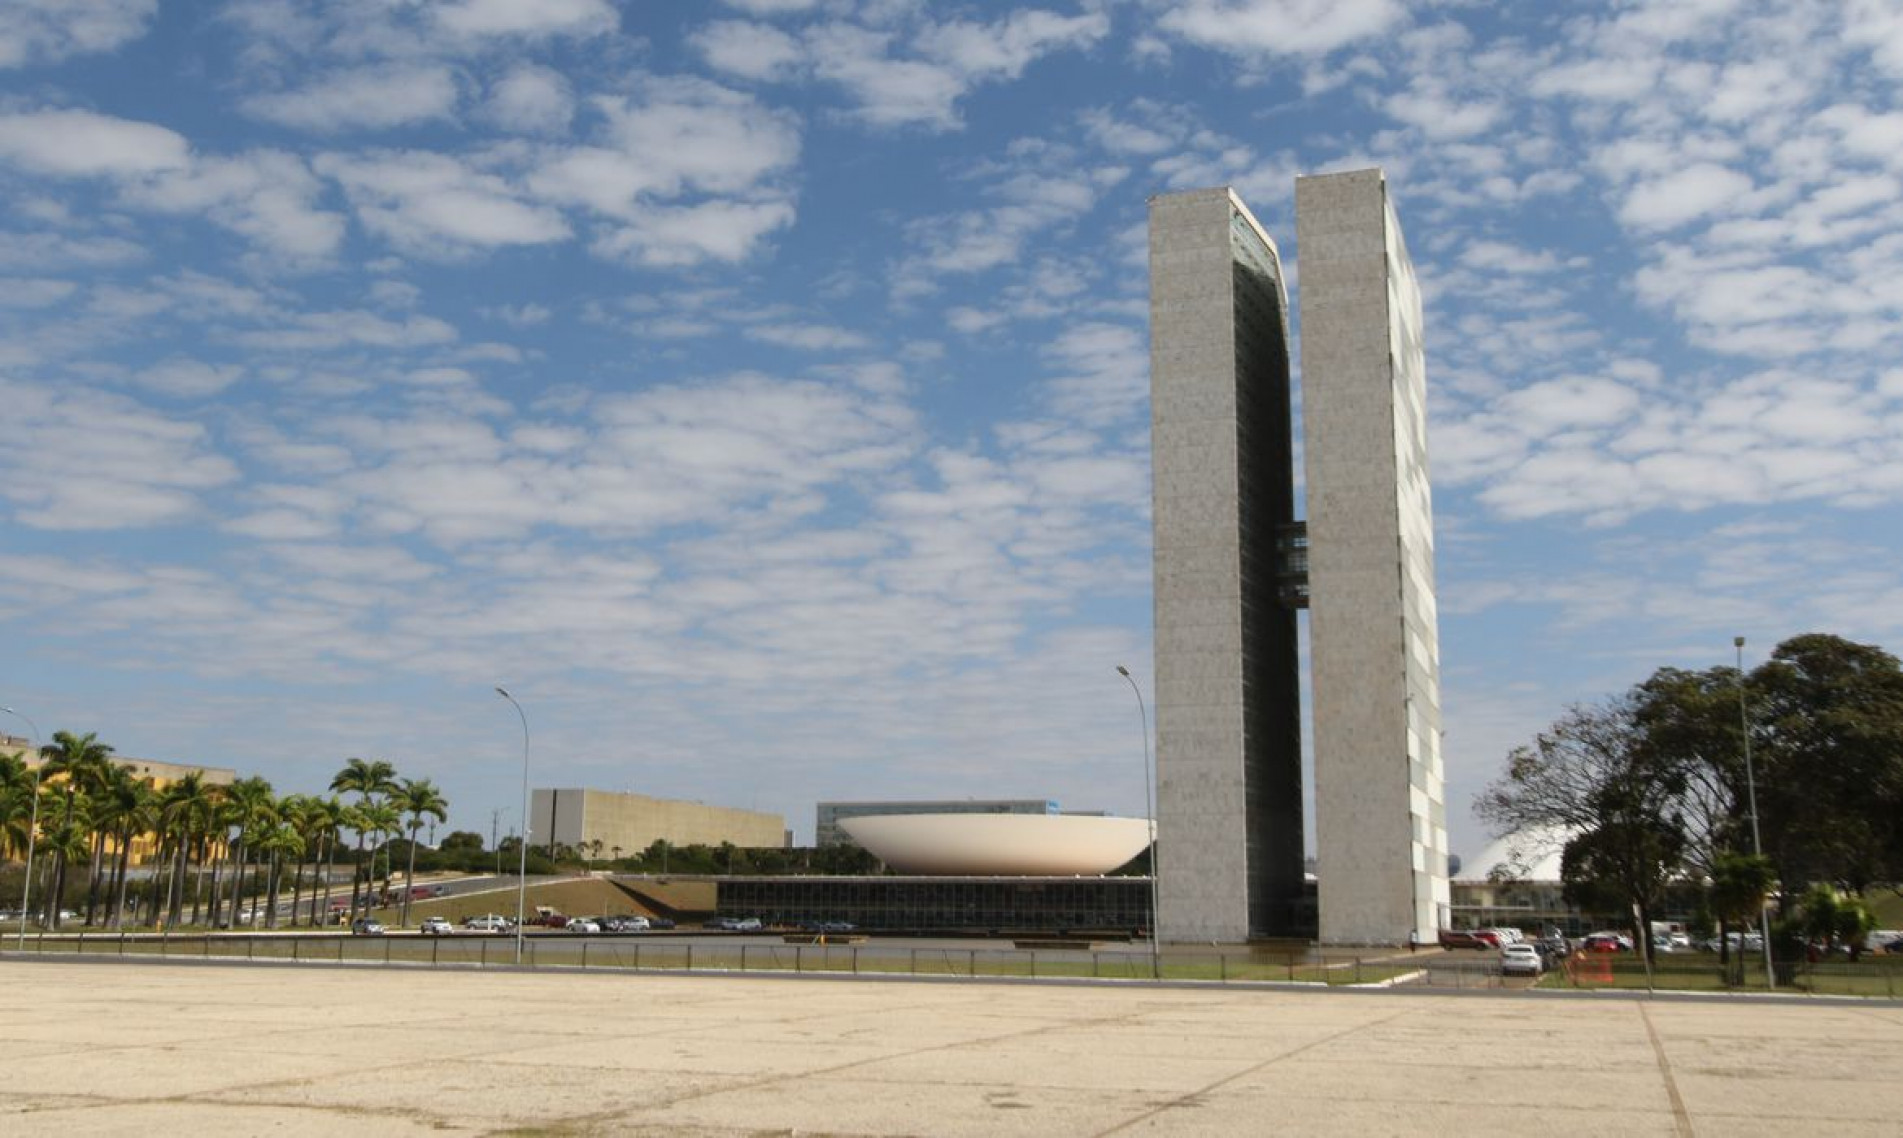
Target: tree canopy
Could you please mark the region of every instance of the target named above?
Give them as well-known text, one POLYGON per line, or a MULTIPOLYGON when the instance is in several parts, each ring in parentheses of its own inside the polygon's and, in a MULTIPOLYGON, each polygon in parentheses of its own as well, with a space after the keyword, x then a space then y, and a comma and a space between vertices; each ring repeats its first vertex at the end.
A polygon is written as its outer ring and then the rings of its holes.
POLYGON ((1745 677, 1725 666, 1697 672, 1665 667, 1628 691, 1596 704, 1574 706, 1532 742, 1510 752, 1505 773, 1483 792, 1475 809, 1501 835, 1547 831, 1566 835, 1562 873, 1574 901, 1648 914, 1671 881, 1715 885, 1725 895, 1716 906, 1737 920, 1770 874, 1788 898, 1817 885, 1859 892, 1874 884, 1903 882, 1903 668, 1884 650, 1820 633, 1781 642, 1767 661, 1745 677), (1747 730, 1766 868, 1742 872, 1737 858, 1751 853, 1753 819, 1746 758, 1747 730))

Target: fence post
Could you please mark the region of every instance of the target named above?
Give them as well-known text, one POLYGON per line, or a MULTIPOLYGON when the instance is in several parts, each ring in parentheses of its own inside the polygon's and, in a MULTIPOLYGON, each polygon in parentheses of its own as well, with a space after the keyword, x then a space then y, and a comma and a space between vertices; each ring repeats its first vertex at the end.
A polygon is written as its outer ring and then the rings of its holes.
POLYGON ((740 969, 743 973, 748 971, 747 945, 743 943, 740 947, 740 969))
POLYGON ((588 966, 588 958, 589 942, 584 940, 581 947, 581 967, 584 971, 588 966))
POLYGON ((1223 982, 1227 982, 1227 970, 1226 968, 1227 956, 1226 952, 1218 952, 1219 972, 1219 979, 1223 982))
POLYGON ((693 972, 693 954, 694 946, 691 941, 687 943, 686 962, 686 971, 693 972))
POLYGON ((803 972, 803 946, 799 945, 795 945, 796 957, 796 973, 803 972))

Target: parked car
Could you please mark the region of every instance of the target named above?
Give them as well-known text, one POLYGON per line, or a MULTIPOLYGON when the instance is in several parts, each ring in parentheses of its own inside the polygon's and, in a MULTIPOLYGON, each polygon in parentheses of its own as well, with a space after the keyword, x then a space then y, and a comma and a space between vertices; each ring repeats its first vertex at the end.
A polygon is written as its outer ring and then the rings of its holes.
POLYGON ((676 922, 669 918, 658 916, 652 916, 647 918, 650 930, 671 930, 676 928, 676 922))
POLYGON ((632 933, 649 931, 650 925, 649 918, 639 915, 624 915, 606 918, 602 923, 603 930, 612 933, 632 933))
POLYGON ((1462 948, 1483 949, 1488 947, 1473 930, 1451 929, 1441 929, 1438 933, 1438 942, 1441 948, 1456 949, 1462 948))
POLYGON ((1633 950, 1631 939, 1619 933, 1606 931, 1589 934, 1582 940, 1581 947, 1586 952, 1614 953, 1633 950))
POLYGON ((1545 964, 1538 950, 1531 944, 1517 943, 1507 945, 1501 950, 1500 963, 1502 973, 1506 975, 1522 975, 1539 976, 1545 969, 1545 964))
POLYGON ((424 919, 421 923, 419 930, 420 934, 426 936, 444 936, 453 934, 453 927, 447 919, 439 916, 432 916, 424 919))
POLYGON ((509 931, 513 926, 509 918, 495 914, 487 914, 480 916, 472 916, 463 921, 464 928, 472 931, 498 933, 509 931))
POLYGON ((595 934, 603 931, 600 923, 595 918, 583 916, 568 918, 563 926, 568 933, 595 934))
POLYGON ((351 924, 351 931, 353 935, 383 935, 386 931, 384 926, 377 920, 370 918, 359 918, 351 924))

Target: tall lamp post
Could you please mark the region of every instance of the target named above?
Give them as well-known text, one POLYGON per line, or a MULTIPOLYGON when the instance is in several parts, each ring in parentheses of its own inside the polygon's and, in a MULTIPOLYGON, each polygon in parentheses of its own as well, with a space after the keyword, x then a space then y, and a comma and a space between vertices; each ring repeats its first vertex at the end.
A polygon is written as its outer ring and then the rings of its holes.
MULTIPOLYGON (((40 769, 37 765, 33 771, 33 785, 31 806, 18 938, 19 951, 24 951, 24 940, 30 905, 32 869, 37 831, 37 818, 40 794, 40 769)), ((0 707, 0 711, 17 717, 27 723, 33 734, 35 758, 40 748, 40 734, 36 724, 27 716, 11 707, 0 707)))
POLYGON ((529 835, 528 815, 529 793, 528 788, 530 743, 529 728, 523 708, 505 688, 496 685, 495 692, 514 707, 521 722, 523 733, 523 765, 521 791, 521 804, 523 831, 519 854, 518 899, 515 945, 515 963, 520 966, 523 954, 526 887, 526 857, 529 835))
POLYGON ((1151 947, 1153 978, 1160 978, 1160 906, 1158 854, 1158 835, 1152 791, 1153 784, 1150 740, 1146 708, 1140 689, 1128 669, 1122 665, 1117 665, 1116 670, 1131 686, 1139 707, 1144 757, 1144 785, 1151 840, 1150 850, 1150 890, 1152 910, 1151 947))
MULTIPOLYGON (((1754 857, 1762 859, 1762 851, 1758 810, 1756 800, 1750 726, 1743 660, 1744 636, 1734 636, 1738 678, 1738 694, 1743 751, 1747 780, 1748 805, 1752 832, 1754 857)), ((1760 933, 1767 987, 1773 990, 1776 986, 1767 908, 1762 897, 1760 903, 1760 933)))

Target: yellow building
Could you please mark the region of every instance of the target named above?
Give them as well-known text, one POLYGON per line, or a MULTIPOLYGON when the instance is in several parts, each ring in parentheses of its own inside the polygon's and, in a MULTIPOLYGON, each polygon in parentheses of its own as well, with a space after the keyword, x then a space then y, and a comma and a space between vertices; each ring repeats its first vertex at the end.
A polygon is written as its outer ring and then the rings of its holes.
MULTIPOLYGON (((189 773, 199 772, 207 785, 227 786, 236 781, 238 775, 234 769, 181 764, 115 754, 111 757, 116 764, 130 771, 134 778, 147 782, 156 791, 162 791, 189 773)), ((9 735, 0 735, 0 753, 20 758, 29 771, 40 769, 45 763, 33 751, 31 740, 9 735)), ((133 838, 128 863, 141 866, 156 853, 157 835, 148 833, 133 838)), ((117 842, 109 834, 105 849, 107 856, 117 856, 117 842)), ((64 775, 56 774, 48 778, 47 785, 56 786, 64 780, 64 775)), ((45 820, 43 807, 42 825, 45 820)))
POLYGON ((626 793, 586 789, 537 789, 533 791, 531 810, 531 845, 541 847, 554 843, 593 853, 595 842, 600 842, 600 856, 635 855, 660 838, 677 847, 698 844, 716 847, 726 842, 742 848, 779 848, 789 844, 783 815, 626 793))

